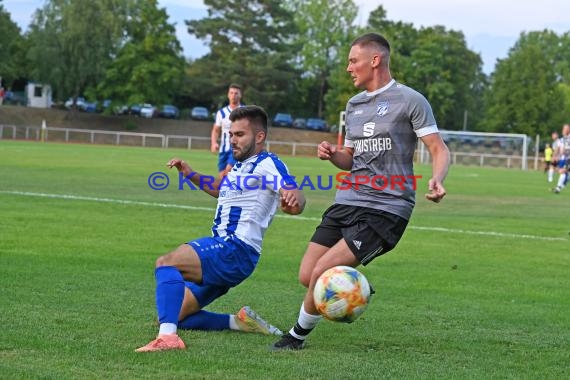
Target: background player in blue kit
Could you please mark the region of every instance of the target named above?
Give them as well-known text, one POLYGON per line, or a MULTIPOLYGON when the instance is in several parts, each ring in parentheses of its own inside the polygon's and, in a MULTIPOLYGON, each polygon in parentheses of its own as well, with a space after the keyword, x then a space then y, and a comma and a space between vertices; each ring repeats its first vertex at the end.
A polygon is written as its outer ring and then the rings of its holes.
POLYGON ((557 186, 553 189, 554 193, 560 193, 560 191, 566 187, 568 180, 568 168, 570 165, 570 124, 565 124, 562 129, 562 135, 553 145, 553 152, 558 169, 559 175, 557 186))
POLYGON ((214 123, 211 134, 211 151, 218 154, 218 169, 220 178, 226 175, 232 167, 235 162, 232 152, 229 135, 229 132, 231 124, 229 117, 233 110, 241 106, 242 90, 240 85, 236 84, 231 84, 228 89, 227 97, 229 102, 229 104, 218 110, 216 114, 214 123))
MULTIPOLYGON (((349 100, 346 110, 346 134, 344 148, 337 150, 335 146, 325 141, 318 146, 318 157, 323 160, 329 160, 337 167, 351 172, 347 179, 355 184, 355 177, 362 176, 381 178, 411 178, 413 174, 413 159, 418 137, 427 147, 433 160, 431 177, 429 181, 427 199, 438 203, 446 194, 443 184, 449 165, 449 151, 440 136, 430 105, 424 97, 413 89, 398 83, 392 78, 389 68, 390 46, 387 40, 378 34, 371 33, 359 37, 352 43, 348 58, 348 70, 355 86, 364 90, 349 100)), ((325 213, 306 250, 299 271, 300 280, 307 290, 297 321, 293 328, 271 347, 273 351, 303 348, 306 337, 322 318, 314 305, 313 291, 316 280, 325 270, 338 265, 352 266, 367 265, 375 258, 393 249, 403 234, 415 204, 415 184, 410 181, 403 188, 387 186, 384 190, 378 190, 384 184, 352 186, 348 189, 337 191, 335 202, 325 213)))
MULTIPOLYGON (((211 186, 203 186, 202 190, 218 199, 212 230, 212 236, 189 241, 172 252, 157 259, 155 272, 156 284, 156 303, 160 327, 157 339, 136 350, 140 352, 185 349, 184 343, 177 334, 177 329, 220 330, 228 329, 280 335, 280 331, 267 323, 249 308, 243 307, 237 315, 219 314, 201 309, 250 276, 259 260, 263 236, 279 205, 284 212, 291 214, 301 214, 305 204, 304 194, 297 187, 286 166, 277 156, 264 150, 267 133, 267 115, 262 108, 255 106, 246 106, 235 109, 230 115, 231 127, 229 134, 233 153, 236 163, 222 183, 236 184, 241 176, 249 179, 247 186, 220 186, 222 179, 217 179, 211 186)), ((200 187, 203 177, 212 178, 195 172, 185 161, 175 158, 168 162, 168 167, 174 167, 186 177, 190 176, 192 182, 200 187)))

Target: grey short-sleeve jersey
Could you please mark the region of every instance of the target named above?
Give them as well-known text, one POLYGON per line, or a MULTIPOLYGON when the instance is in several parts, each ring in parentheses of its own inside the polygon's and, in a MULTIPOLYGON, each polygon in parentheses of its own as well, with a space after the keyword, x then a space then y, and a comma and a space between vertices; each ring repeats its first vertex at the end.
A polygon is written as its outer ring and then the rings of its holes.
POLYGON ((422 94, 393 80, 385 86, 371 93, 361 92, 348 101, 346 111, 346 131, 345 146, 354 149, 352 169, 350 173, 340 185, 336 195, 336 203, 367 207, 389 212, 408 220, 415 204, 415 187, 417 183, 413 171, 413 158, 417 143, 417 138, 439 132, 430 105, 422 94))

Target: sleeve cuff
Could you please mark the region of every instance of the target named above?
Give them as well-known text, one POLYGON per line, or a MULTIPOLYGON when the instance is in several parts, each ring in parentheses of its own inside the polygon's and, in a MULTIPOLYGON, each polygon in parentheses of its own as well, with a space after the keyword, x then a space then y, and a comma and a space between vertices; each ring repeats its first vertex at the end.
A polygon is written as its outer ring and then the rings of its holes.
POLYGON ((433 125, 425 127, 415 130, 415 132, 418 138, 420 138, 430 134, 438 133, 439 131, 437 127, 437 125, 433 125))

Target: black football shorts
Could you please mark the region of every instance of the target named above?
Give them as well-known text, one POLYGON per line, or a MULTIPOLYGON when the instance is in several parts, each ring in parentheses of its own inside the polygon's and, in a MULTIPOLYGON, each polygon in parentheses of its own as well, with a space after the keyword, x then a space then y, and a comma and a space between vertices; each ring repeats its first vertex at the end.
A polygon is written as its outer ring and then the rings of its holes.
POLYGON ((375 258, 388 252, 394 248, 402 236, 409 221, 394 214, 366 207, 352 206, 340 204, 334 204, 324 212, 321 223, 316 229, 310 241, 327 247, 331 247, 344 238, 353 253, 362 265, 366 265, 375 258))

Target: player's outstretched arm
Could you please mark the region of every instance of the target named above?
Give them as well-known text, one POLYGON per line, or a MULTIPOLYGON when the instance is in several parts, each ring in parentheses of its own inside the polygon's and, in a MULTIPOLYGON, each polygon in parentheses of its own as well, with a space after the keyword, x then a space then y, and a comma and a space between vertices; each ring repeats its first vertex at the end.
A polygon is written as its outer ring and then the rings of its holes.
POLYGON ((440 133, 433 133, 425 136, 421 138, 423 142, 427 147, 432 157, 432 177, 428 183, 428 192, 425 196, 429 200, 437 203, 441 201, 446 194, 446 191, 443 185, 443 183, 447 175, 450 161, 448 148, 441 138, 440 133))
POLYGON ((193 184, 198 186, 201 190, 216 198, 219 196, 219 191, 221 180, 218 178, 201 174, 192 170, 188 163, 178 158, 173 158, 167 163, 167 167, 170 168, 176 167, 176 168, 184 177, 188 178, 193 184))
POLYGON ((352 168, 353 156, 353 149, 345 147, 339 150, 336 146, 326 141, 323 141, 318 145, 317 152, 318 157, 322 160, 328 160, 340 169, 345 170, 349 170, 352 168))
POLYGON ((281 198, 281 210, 286 213, 292 215, 297 215, 301 213, 304 209, 306 202, 304 195, 302 191, 297 189, 287 190, 282 187, 279 191, 281 198))

